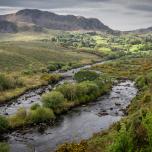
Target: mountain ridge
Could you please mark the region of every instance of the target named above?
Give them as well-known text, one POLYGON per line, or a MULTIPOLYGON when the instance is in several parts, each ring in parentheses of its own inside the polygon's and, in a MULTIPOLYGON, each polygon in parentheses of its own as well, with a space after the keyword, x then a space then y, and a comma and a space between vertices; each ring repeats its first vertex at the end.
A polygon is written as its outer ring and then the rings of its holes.
POLYGON ((36 9, 24 9, 15 13, 3 15, 0 15, 0 32, 5 33, 15 33, 25 31, 29 31, 42 32, 46 29, 56 30, 73 31, 96 31, 109 33, 113 34, 140 33, 145 33, 152 32, 152 27, 151 27, 129 31, 122 31, 114 30, 102 23, 99 19, 95 18, 86 18, 82 16, 66 15, 59 15, 48 11, 44 11, 36 9))
POLYGON ((38 10, 39 9, 25 9, 17 12, 18 13, 4 15, 0 15, 0 19, 1 23, 3 21, 11 22, 17 26, 20 27, 25 26, 29 27, 30 26, 36 26, 42 28, 46 28, 54 30, 62 30, 73 31, 82 30, 108 32, 112 32, 113 30, 109 28, 109 27, 105 25, 99 20, 95 18, 86 18, 81 16, 67 15, 59 15, 51 12, 38 10))

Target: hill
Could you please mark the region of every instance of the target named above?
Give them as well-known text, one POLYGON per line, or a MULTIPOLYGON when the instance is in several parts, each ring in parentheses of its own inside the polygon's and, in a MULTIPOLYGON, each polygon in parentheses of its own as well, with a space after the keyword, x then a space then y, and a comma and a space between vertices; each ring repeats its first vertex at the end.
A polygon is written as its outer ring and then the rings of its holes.
MULTIPOLYGON (((50 12, 38 10, 36 9, 23 9, 25 10, 21 10, 16 13, 13 14, 3 15, 0 16, 0 21, 6 21, 16 25, 18 28, 18 30, 25 31, 25 30, 34 29, 32 30, 39 29, 41 32, 42 28, 44 28, 56 30, 79 31, 77 30, 97 31, 106 32, 112 32, 112 31, 109 27, 105 25, 97 19, 93 18, 87 18, 79 16, 69 15, 58 15, 50 12)), ((0 30, 3 31, 4 27, 0 27, 1 28, 0 30)), ((7 32, 7 30, 4 31, 7 32)))

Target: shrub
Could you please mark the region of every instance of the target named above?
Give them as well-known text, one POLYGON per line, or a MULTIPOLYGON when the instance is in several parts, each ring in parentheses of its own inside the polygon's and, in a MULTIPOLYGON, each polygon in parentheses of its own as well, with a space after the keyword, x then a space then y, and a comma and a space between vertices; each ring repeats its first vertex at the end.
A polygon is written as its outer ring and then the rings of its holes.
POLYGON ((0 116, 0 134, 4 133, 8 130, 9 126, 8 120, 4 117, 2 116, 0 116))
POLYGON ((51 84, 55 83, 59 81, 61 77, 59 74, 45 74, 41 76, 41 79, 48 82, 50 84, 51 84))
POLYGON ((57 66, 53 64, 49 64, 47 68, 48 68, 49 71, 56 71, 57 70, 57 66))
POLYGON ((80 102, 82 101, 84 102, 92 99, 93 100, 97 96, 99 92, 99 87, 93 82, 89 81, 86 81, 82 82, 78 84, 68 84, 70 83, 64 84, 62 85, 57 88, 57 90, 61 92, 68 101, 76 101, 80 102))
POLYGON ((58 63, 54 62, 53 62, 49 63, 49 64, 47 68, 48 70, 53 71, 57 70, 62 68, 65 64, 61 62, 56 62, 58 63))
POLYGON ((65 100, 65 99, 62 93, 61 93, 57 91, 52 91, 54 92, 47 93, 42 96, 42 99, 41 99, 45 107, 50 108, 54 110, 54 109, 61 108, 62 107, 65 100))
POLYGON ((0 91, 4 91, 8 89, 12 89, 14 86, 13 85, 13 81, 9 78, 6 76, 2 74, 0 74, 0 91))
POLYGON ((22 119, 25 119, 27 115, 26 109, 24 108, 19 108, 16 114, 16 116, 22 119))
POLYGON ((152 98, 151 93, 148 92, 147 94, 146 92, 143 98, 143 102, 146 103, 151 102, 152 98))
POLYGON ((48 122, 55 118, 53 111, 51 109, 42 107, 40 107, 35 110, 30 111, 28 115, 27 120, 29 123, 37 123, 35 124, 39 123, 48 122))
POLYGON ((66 83, 62 85, 57 88, 57 91, 59 91, 64 95, 64 99, 65 97, 68 101, 72 101, 77 99, 77 89, 78 89, 76 84, 72 84, 66 83))
POLYGON ((0 152, 9 152, 9 145, 5 143, 0 143, 0 152))
POLYGON ((148 137, 149 147, 149 151, 152 151, 152 113, 150 112, 148 113, 147 113, 145 118, 143 118, 143 124, 146 129, 148 137))
POLYGON ((24 126, 26 122, 27 113, 25 109, 23 108, 19 108, 21 109, 18 109, 17 113, 15 115, 11 116, 8 118, 9 124, 11 128, 16 128, 17 127, 24 126))
POLYGON ((35 110, 41 107, 40 106, 40 105, 36 103, 31 106, 31 110, 35 110))
POLYGON ((146 77, 148 85, 150 83, 152 83, 152 72, 148 73, 146 77))
POLYGON ((87 144, 85 143, 78 144, 72 143, 70 144, 64 144, 60 146, 56 152, 86 152, 87 146, 87 144))
POLYGON ((66 65, 61 68, 62 71, 66 71, 70 69, 70 66, 68 65, 66 65))
POLYGON ((78 96, 82 96, 86 95, 90 96, 93 95, 97 95, 99 91, 99 88, 96 84, 96 83, 88 81, 84 81, 84 82, 78 84, 78 96))
POLYGON ((145 79, 144 76, 141 76, 137 78, 136 81, 136 86, 141 89, 145 87, 146 85, 145 79))
POLYGON ((22 81, 17 78, 19 77, 11 77, 11 78, 3 74, 0 74, 0 91, 5 91, 6 90, 15 88, 23 85, 22 81))
POLYGON ((132 152, 133 150, 133 145, 132 136, 131 136, 129 131, 127 131, 126 126, 127 125, 123 124, 122 123, 121 128, 116 137, 114 143, 110 146, 109 151, 112 152, 132 152))
POLYGON ((83 70, 78 72, 74 75, 74 79, 75 77, 76 81, 80 82, 85 81, 89 80, 87 81, 92 81, 98 78, 99 76, 99 74, 95 73, 97 72, 87 70, 83 70))

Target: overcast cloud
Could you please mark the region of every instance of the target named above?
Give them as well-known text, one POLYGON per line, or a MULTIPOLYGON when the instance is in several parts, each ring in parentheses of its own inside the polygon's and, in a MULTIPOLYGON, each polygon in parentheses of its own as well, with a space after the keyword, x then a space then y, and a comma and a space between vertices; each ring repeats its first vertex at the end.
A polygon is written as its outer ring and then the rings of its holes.
POLYGON ((87 17, 92 17, 100 19, 103 23, 114 29, 123 30, 131 30, 140 28, 144 28, 152 26, 152 0, 0 0, 0 14, 5 14, 15 12, 21 9, 26 8, 34 8, 46 10, 61 14, 68 14, 79 15, 87 17))

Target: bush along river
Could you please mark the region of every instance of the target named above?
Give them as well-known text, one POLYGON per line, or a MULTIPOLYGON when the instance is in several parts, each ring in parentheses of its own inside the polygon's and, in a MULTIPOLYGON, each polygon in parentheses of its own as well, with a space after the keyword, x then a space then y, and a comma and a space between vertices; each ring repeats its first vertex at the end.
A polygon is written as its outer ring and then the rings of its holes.
MULTIPOLYGON (((95 133, 108 129, 112 124, 118 121, 126 114, 125 110, 129 105, 134 97, 136 96, 137 92, 134 82, 127 80, 120 82, 113 86, 112 90, 108 94, 98 98, 96 101, 91 102, 86 105, 79 106, 68 111, 67 113, 60 116, 58 118, 53 126, 37 126, 29 128, 22 130, 15 131, 7 135, 6 134, 7 141, 10 146, 11 152, 28 152, 32 151, 41 152, 54 151, 57 147, 57 146, 66 142, 78 142, 83 139, 87 139, 91 137, 95 133)), ((1 114, 5 114, 10 115, 14 114, 17 110, 19 106, 24 107, 28 109, 33 103, 40 103, 40 98, 42 93, 46 92, 51 89, 51 85, 43 88, 37 89, 28 93, 28 92, 22 96, 18 100, 17 98, 18 103, 14 102, 8 105, 1 106, 1 114)), ((72 70, 61 74, 66 78, 64 80, 60 81, 57 85, 61 84, 65 81, 73 81, 72 77, 74 73, 79 71, 82 69, 90 68, 91 65, 80 68, 72 70)), ((102 64, 101 62, 97 64, 102 64)))
POLYGON ((72 69, 66 72, 61 72, 59 71, 53 72, 59 74, 64 78, 55 85, 53 85, 43 86, 37 89, 32 89, 34 90, 29 91, 22 95, 18 98, 9 102, 8 104, 4 104, 0 105, 0 115, 11 115, 15 114, 20 107, 25 107, 23 108, 28 109, 32 106, 30 105, 37 104, 35 103, 41 104, 40 100, 42 95, 43 94, 48 92, 54 88, 58 85, 63 84, 66 80, 67 82, 71 82, 75 81, 73 79, 74 74, 78 72, 83 69, 87 69, 92 67, 91 66, 97 65, 105 63, 106 62, 99 62, 101 63, 96 63, 92 65, 88 65, 78 68, 72 69))

